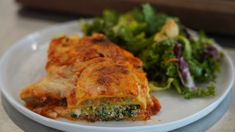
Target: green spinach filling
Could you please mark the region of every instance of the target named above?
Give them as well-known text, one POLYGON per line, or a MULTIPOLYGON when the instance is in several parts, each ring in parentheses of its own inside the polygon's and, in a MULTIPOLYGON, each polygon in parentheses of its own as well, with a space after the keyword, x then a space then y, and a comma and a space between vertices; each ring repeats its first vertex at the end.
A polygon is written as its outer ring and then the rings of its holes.
POLYGON ((72 112, 71 115, 72 118, 77 118, 87 116, 91 117, 96 118, 102 121, 115 120, 121 120, 125 119, 132 118, 136 117, 137 115, 140 110, 140 105, 138 104, 130 104, 126 105, 118 104, 115 105, 111 104, 101 104, 103 105, 95 106, 88 106, 82 107, 80 111, 80 115, 75 114, 77 113, 72 112))

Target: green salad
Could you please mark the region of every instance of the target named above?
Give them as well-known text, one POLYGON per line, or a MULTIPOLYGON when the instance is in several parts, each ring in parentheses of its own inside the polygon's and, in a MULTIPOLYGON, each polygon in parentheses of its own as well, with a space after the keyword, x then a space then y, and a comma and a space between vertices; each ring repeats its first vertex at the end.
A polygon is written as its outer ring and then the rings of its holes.
POLYGON ((220 69, 220 61, 223 55, 221 51, 216 48, 212 39, 207 37, 203 32, 199 32, 197 35, 181 24, 178 18, 167 15, 156 11, 148 4, 144 4, 141 8, 134 9, 125 13, 120 13, 109 10, 105 10, 102 16, 96 18, 90 23, 82 23, 82 30, 86 35, 90 35, 95 32, 103 33, 112 41, 131 52, 143 61, 143 69, 147 74, 151 91, 160 91, 170 89, 174 90, 185 98, 188 99, 196 97, 215 96, 215 84, 216 74, 220 69))

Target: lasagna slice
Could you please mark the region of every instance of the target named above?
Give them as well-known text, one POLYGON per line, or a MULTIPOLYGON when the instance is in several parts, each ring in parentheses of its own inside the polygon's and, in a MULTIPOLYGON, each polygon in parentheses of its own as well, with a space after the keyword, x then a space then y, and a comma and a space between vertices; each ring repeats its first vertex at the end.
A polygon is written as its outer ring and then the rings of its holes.
POLYGON ((47 117, 54 118, 61 117, 76 120, 98 121, 121 120, 145 120, 150 119, 150 116, 156 114, 160 109, 160 105, 156 99, 150 96, 149 91, 148 82, 145 74, 142 70, 142 64, 140 60, 127 51, 118 47, 107 39, 101 34, 95 34, 89 37, 86 36, 80 39, 78 36, 72 36, 68 37, 64 36, 54 39, 50 44, 48 52, 48 61, 46 65, 47 76, 22 90, 20 97, 25 102, 27 107, 33 111, 47 117))

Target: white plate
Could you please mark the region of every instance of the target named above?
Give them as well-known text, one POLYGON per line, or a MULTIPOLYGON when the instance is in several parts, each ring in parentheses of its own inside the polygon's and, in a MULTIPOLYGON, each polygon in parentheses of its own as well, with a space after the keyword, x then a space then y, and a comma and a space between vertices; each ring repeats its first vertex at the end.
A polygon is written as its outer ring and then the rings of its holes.
POLYGON ((120 132, 135 131, 169 131, 184 126, 197 120, 203 117, 217 107, 220 102, 224 99, 233 85, 234 75, 234 69, 233 64, 226 52, 222 64, 222 70, 216 81, 216 96, 212 97, 192 99, 193 100, 187 100, 173 92, 166 91, 152 94, 158 98, 162 106, 161 111, 157 115, 152 117, 150 121, 138 121, 134 122, 128 121, 120 121, 87 123, 89 122, 80 121, 74 122, 63 119, 57 120, 50 119, 37 114, 25 108, 23 102, 19 98, 20 90, 29 84, 34 82, 45 74, 44 67, 47 56, 47 49, 49 41, 54 37, 63 34, 81 34, 78 22, 71 22, 60 25, 31 34, 18 42, 5 53, 1 60, 0 67, 0 86, 4 95, 11 104, 20 112, 30 118, 40 123, 53 128, 66 131, 91 131, 102 132, 110 130, 120 132))

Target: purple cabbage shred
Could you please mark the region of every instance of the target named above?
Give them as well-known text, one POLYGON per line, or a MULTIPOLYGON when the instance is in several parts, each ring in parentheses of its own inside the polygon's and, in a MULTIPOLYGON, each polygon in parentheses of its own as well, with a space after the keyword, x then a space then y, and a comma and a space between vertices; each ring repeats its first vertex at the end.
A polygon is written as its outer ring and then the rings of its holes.
POLYGON ((182 55, 182 45, 178 43, 175 46, 173 51, 175 55, 178 60, 177 67, 178 65, 178 72, 181 82, 185 87, 193 89, 194 87, 195 89, 195 85, 189 69, 189 65, 188 64, 184 59, 182 55))
POLYGON ((205 59, 210 58, 210 57, 216 60, 217 60, 221 57, 220 56, 219 52, 217 48, 213 46, 209 46, 205 48, 204 51, 204 55, 205 59))

